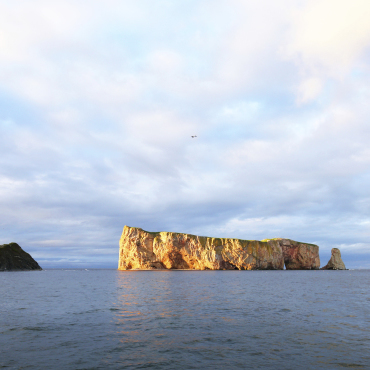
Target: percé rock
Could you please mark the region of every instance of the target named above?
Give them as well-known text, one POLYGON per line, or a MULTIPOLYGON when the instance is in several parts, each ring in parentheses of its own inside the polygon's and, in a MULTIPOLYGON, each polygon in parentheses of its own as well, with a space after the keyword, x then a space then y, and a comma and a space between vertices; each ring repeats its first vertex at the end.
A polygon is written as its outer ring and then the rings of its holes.
POLYGON ((346 270, 345 264, 343 262, 341 258, 341 254, 339 249, 337 248, 332 248, 331 251, 331 257, 326 266, 322 267, 323 270, 346 270))
POLYGON ((36 261, 16 243, 11 243, 7 244, 0 245, 0 271, 12 271, 35 270, 42 270, 36 261))
POLYGON ((284 270, 284 264, 287 270, 306 270, 319 269, 320 265, 318 245, 297 242, 292 240, 279 238, 260 241, 223 238, 212 238, 180 233, 166 232, 148 232, 138 228, 125 226, 120 241, 119 261, 118 270, 143 269, 166 269, 227 270, 284 270))

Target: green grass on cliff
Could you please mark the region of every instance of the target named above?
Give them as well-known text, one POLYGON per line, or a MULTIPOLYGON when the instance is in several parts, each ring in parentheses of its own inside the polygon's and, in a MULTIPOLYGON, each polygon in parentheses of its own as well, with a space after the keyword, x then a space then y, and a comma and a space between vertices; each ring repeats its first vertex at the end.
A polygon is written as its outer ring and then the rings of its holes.
POLYGON ((13 242, 10 242, 12 243, 0 245, 0 249, 11 249, 15 251, 18 251, 20 247, 17 243, 13 242))
MULTIPOLYGON (((225 245, 232 241, 238 241, 240 245, 243 249, 250 248, 257 248, 259 247, 258 243, 264 243, 268 244, 269 241, 276 241, 282 239, 286 239, 296 243, 308 245, 317 247, 317 245, 309 243, 300 242, 285 238, 274 238, 264 239, 260 241, 256 240, 251 240, 232 238, 216 238, 204 236, 199 236, 192 234, 181 233, 173 232, 164 232, 165 233, 174 234, 185 235, 189 238, 194 239, 198 239, 202 247, 205 249, 207 245, 207 241, 212 246, 216 247, 220 246, 225 245), (254 245, 252 244, 257 243, 254 245)), ((139 230, 149 234, 149 235, 153 236, 154 239, 158 237, 160 238, 160 234, 163 232, 152 232, 141 229, 143 228, 132 227, 126 226, 126 227, 139 230)))
POLYGON ((156 232, 152 232, 144 230, 141 228, 135 227, 131 227, 127 226, 128 228, 135 229, 142 231, 154 237, 154 238, 158 237, 162 233, 175 234, 187 236, 189 238, 194 239, 198 238, 201 245, 205 248, 207 241, 212 240, 212 245, 216 246, 220 246, 226 244, 228 240, 229 241, 238 241, 242 246, 247 245, 244 243, 259 242, 266 242, 272 239, 268 239, 261 241, 253 240, 249 240, 233 238, 217 238, 204 236, 200 236, 192 234, 173 232, 166 231, 156 232))
POLYGON ((291 239, 285 238, 270 238, 268 239, 263 239, 262 242, 267 242, 271 240, 278 240, 285 239, 296 243, 308 245, 314 246, 318 246, 315 244, 303 242, 299 242, 291 239))

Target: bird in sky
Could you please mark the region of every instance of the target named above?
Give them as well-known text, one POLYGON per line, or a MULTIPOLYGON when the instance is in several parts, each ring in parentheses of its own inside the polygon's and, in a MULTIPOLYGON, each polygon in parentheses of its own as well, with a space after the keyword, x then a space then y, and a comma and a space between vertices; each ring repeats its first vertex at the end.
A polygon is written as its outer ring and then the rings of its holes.
POLYGON ((196 135, 192 135, 191 138, 196 138, 197 136, 196 135))

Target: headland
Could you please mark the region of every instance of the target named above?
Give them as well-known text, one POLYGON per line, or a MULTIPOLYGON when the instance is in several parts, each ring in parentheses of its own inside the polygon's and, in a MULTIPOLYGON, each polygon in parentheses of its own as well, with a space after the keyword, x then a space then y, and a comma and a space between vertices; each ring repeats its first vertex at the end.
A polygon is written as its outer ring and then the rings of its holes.
POLYGON ((224 238, 214 238, 181 233, 167 232, 149 232, 140 228, 125 226, 120 240, 119 261, 118 270, 130 270, 134 269, 143 270, 172 269, 209 270, 283 270, 284 266, 288 270, 316 270, 320 269, 319 247, 314 244, 305 243, 283 238, 266 239, 261 241, 224 238))

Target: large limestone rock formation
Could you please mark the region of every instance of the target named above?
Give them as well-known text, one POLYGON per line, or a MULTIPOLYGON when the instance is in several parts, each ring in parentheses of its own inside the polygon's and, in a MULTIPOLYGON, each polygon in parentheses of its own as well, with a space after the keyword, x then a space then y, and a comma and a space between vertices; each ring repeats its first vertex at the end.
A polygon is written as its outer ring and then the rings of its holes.
POLYGON ((35 270, 41 270, 41 268, 35 260, 16 243, 11 243, 9 244, 0 245, 0 271, 12 271, 35 270))
POLYGON ((321 269, 328 270, 345 270, 346 268, 341 258, 341 254, 339 249, 337 248, 332 248, 331 253, 331 257, 326 266, 325 266, 321 269))
POLYGON ((119 261, 118 270, 139 269, 196 269, 203 270, 207 269, 216 270, 230 269, 249 270, 282 270, 285 263, 286 269, 319 269, 320 265, 319 254, 319 247, 315 245, 302 243, 287 239, 268 239, 261 241, 220 238, 212 238, 179 233, 165 232, 148 232, 141 229, 125 226, 120 241, 119 261))

